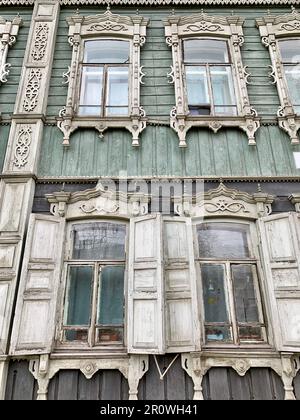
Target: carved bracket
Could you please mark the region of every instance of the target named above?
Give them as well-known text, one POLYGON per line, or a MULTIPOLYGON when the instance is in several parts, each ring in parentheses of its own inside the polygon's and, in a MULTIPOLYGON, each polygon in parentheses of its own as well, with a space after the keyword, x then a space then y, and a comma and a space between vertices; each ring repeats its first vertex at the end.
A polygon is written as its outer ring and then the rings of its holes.
POLYGON ((94 128, 99 131, 100 140, 104 138, 104 132, 110 128, 124 128, 132 134, 132 146, 139 146, 139 139, 142 132, 146 127, 147 120, 145 111, 140 107, 140 85, 144 84, 143 79, 145 75, 143 68, 140 64, 140 49, 144 44, 146 40, 146 28, 148 24, 148 20, 138 15, 130 17, 113 14, 109 9, 104 14, 91 16, 82 16, 79 14, 67 18, 67 22, 69 26, 69 35, 68 39, 70 44, 73 49, 72 61, 68 71, 64 74, 65 82, 68 86, 68 93, 66 106, 60 112, 57 121, 57 125, 63 134, 63 146, 69 146, 71 134, 79 128, 94 128), (84 41, 89 38, 101 37, 116 36, 130 41, 132 53, 130 61, 131 71, 131 89, 129 109, 129 115, 120 117, 97 117, 93 116, 84 118, 77 115, 78 96, 78 91, 76 87, 80 84, 80 72, 79 61, 84 45, 84 41))
POLYGON ((7 78, 10 72, 11 64, 7 63, 7 58, 9 47, 11 47, 15 44, 18 33, 20 28, 23 24, 22 18, 18 17, 15 18, 11 21, 6 21, 4 18, 0 17, 0 84, 3 84, 7 82, 7 78))
POLYGON ((172 109, 170 115, 170 125, 177 134, 179 139, 179 147, 187 147, 186 134, 193 127, 209 127, 215 134, 223 127, 240 127, 247 135, 249 145, 256 145, 255 134, 260 126, 260 121, 255 110, 251 108, 247 90, 247 84, 250 84, 249 78, 251 74, 247 70, 247 66, 243 66, 240 47, 244 44, 243 30, 242 32, 243 19, 237 16, 219 17, 203 13, 182 17, 172 16, 164 21, 165 28, 166 44, 172 48, 173 65, 171 67, 171 72, 167 74, 170 79, 170 83, 174 83, 176 104, 172 109), (214 35, 228 41, 228 43, 235 68, 236 81, 237 87, 236 92, 238 116, 191 116, 188 107, 184 73, 182 58, 183 57, 181 41, 187 38, 206 36, 210 36, 214 35))
POLYGON ((292 194, 289 198, 289 199, 294 206, 295 206, 295 209, 297 213, 300 213, 300 193, 294 193, 296 194, 292 194))

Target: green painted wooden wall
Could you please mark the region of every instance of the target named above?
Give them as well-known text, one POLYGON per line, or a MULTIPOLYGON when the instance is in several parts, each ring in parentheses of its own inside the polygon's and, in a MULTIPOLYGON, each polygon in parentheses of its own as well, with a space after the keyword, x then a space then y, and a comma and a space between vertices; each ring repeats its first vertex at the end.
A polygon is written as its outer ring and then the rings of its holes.
MULTIPOLYGON (((6 8, 0 7, 0 16, 7 20, 11 20, 19 14, 23 20, 23 26, 21 27, 18 35, 16 44, 9 49, 7 58, 7 62, 11 64, 10 73, 7 83, 0 85, 0 111, 2 119, 6 119, 10 118, 13 112, 18 88, 20 80, 25 48, 27 43, 28 35, 31 21, 32 11, 30 7, 25 8, 13 6, 15 7, 6 8)), ((0 173, 2 172, 3 164, 5 157, 6 150, 10 127, 7 125, 0 125, 0 173)))
POLYGON ((7 62, 11 64, 10 74, 7 83, 0 85, 0 111, 3 118, 10 117, 14 110, 15 101, 20 79, 24 56, 31 21, 32 11, 29 7, 25 8, 14 6, 15 7, 6 8, 0 7, 0 16, 8 20, 10 20, 17 16, 18 12, 23 21, 23 25, 20 29, 19 33, 17 37, 17 42, 9 49, 8 53, 7 62))
POLYGON ((45 128, 40 166, 39 176, 119 176, 121 171, 125 171, 128 176, 201 176, 205 177, 216 176, 252 177, 259 176, 291 176, 300 175, 300 169, 296 169, 293 152, 300 152, 300 146, 292 148, 286 135, 276 126, 262 126, 258 134, 257 141, 257 147, 250 147, 244 134, 235 129, 223 130, 216 134, 206 130, 191 129, 188 139, 188 146, 185 150, 178 147, 178 139, 175 133, 167 126, 148 126, 142 136, 140 148, 132 148, 130 134, 122 130, 107 131, 104 140, 100 140, 96 130, 82 130, 74 133, 71 140, 71 147, 65 150, 61 144, 62 139, 59 130, 55 127, 50 126, 45 128))

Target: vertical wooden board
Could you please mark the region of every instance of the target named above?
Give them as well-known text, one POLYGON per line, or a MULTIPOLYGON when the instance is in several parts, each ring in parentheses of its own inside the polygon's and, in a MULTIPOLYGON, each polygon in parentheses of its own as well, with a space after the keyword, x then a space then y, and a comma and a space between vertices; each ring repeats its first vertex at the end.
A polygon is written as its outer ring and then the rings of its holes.
POLYGON ((193 324, 192 315, 191 299, 173 299, 167 302, 167 306, 166 310, 167 312, 168 338, 168 345, 171 346, 189 345, 193 346, 193 333, 192 328, 193 324))
POLYGON ((35 400, 37 396, 37 384, 33 376, 29 370, 29 363, 26 361, 10 361, 9 367, 6 387, 5 400, 35 400))
POLYGON ((97 373, 90 379, 87 379, 80 371, 79 375, 78 386, 78 400, 84 400, 88 401, 95 400, 99 400, 100 387, 99 376, 97 373))
POLYGON ((283 383, 281 379, 277 374, 276 372, 271 369, 268 369, 270 377, 273 394, 275 400, 284 400, 285 394, 284 387, 283 383))
POLYGON ((210 389, 210 384, 208 371, 204 376, 202 380, 202 388, 203 396, 204 400, 211 400, 210 389))
POLYGON ((289 137, 283 132, 279 134, 277 126, 270 126, 265 128, 268 129, 270 138, 270 144, 275 163, 276 171, 277 174, 289 176, 291 175, 291 171, 289 159, 289 154, 291 149, 290 144, 289 137))
POLYGON ((214 156, 215 168, 215 175, 220 176, 231 176, 229 161, 226 133, 225 129, 220 129, 219 133, 209 133, 209 136, 212 143, 213 152, 214 156))
MULTIPOLYGON (((246 176, 260 176, 262 172, 260 166, 257 147, 250 147, 248 144, 247 140, 243 142, 242 141, 242 146, 244 153, 245 167, 244 171, 246 176)), ((257 142, 261 140, 260 137, 260 132, 259 129, 256 135, 256 140, 257 142)))
POLYGON ((168 140, 166 139, 165 132, 166 129, 163 125, 162 127, 158 126, 157 128, 156 126, 156 133, 155 144, 156 148, 157 166, 157 174, 162 175, 169 175, 171 174, 171 170, 169 168, 169 164, 168 164, 171 157, 169 154, 168 140))
MULTIPOLYGON (((147 156, 149 157, 151 150, 153 146, 152 143, 146 145, 143 139, 149 140, 149 135, 147 131, 147 134, 142 134, 142 137, 140 139, 140 147, 132 147, 132 137, 127 133, 123 132, 124 140, 124 154, 126 154, 124 157, 124 165, 123 169, 125 172, 124 176, 132 176, 140 174, 139 169, 141 165, 140 162, 142 152, 146 150, 147 152, 147 156)), ((144 169, 142 164, 142 170, 145 170, 146 173, 148 173, 147 169, 147 163, 144 169)), ((145 129, 149 130, 149 126, 145 129)))
POLYGON ((273 400, 274 396, 272 390, 272 385, 271 380, 268 369, 266 368, 253 368, 250 370, 251 378, 253 397, 254 400, 273 400))
MULTIPOLYGON (((187 144, 187 148, 181 149, 184 157, 185 162, 186 174, 187 176, 191 176, 202 175, 201 168, 201 163, 200 158, 202 147, 201 139, 207 135, 206 131, 197 129, 191 129, 187 134, 186 140, 187 144)), ((177 135, 177 148, 179 140, 177 135)))
POLYGON ((226 132, 227 141, 227 145, 229 153, 229 157, 230 171, 232 176, 244 176, 246 175, 245 171, 246 167, 245 163, 244 154, 243 143, 248 143, 245 134, 241 131, 235 130, 231 130, 226 132))
MULTIPOLYGON (((78 130, 73 133, 70 139, 70 146, 67 148, 63 147, 62 144, 57 144, 57 152, 62 158, 61 173, 64 175, 71 176, 77 173, 77 168, 80 168, 79 176, 84 168, 81 168, 81 147, 85 147, 82 143, 86 131, 92 133, 92 130, 88 130, 84 129, 85 130, 78 130)), ((93 152, 86 147, 86 152, 90 154, 93 152)))
POLYGON ((242 377, 237 374, 233 369, 228 369, 228 377, 230 385, 231 393, 232 400, 251 400, 251 393, 250 374, 246 372, 246 375, 242 377))
MULTIPOLYGON (((139 399, 146 400, 165 400, 165 382, 160 380, 158 371, 156 367, 154 357, 150 355, 149 358, 149 368, 146 374, 144 375, 139 384, 139 399)), ((158 356, 157 358, 161 371, 163 371, 164 365, 164 356, 158 356)))
POLYGON ((293 383, 295 395, 297 400, 300 400, 300 372, 299 370, 295 378, 294 379, 293 383))
POLYGON ((100 400, 120 400, 122 395, 122 375, 119 371, 115 370, 103 370, 101 373, 102 378, 101 379, 100 396, 100 400))
MULTIPOLYGON (((166 400, 170 400, 174 401, 179 400, 186 400, 186 389, 187 375, 181 366, 181 360, 180 355, 173 364, 169 370, 167 374, 165 379, 166 383, 166 400)), ((165 366, 169 366, 172 361, 176 355, 175 354, 171 354, 164 357, 165 361, 165 366)))
POLYGON ((77 400, 78 396, 78 380, 80 371, 74 370, 62 370, 57 373, 58 377, 57 396, 57 400, 77 400))
POLYGON ((209 379, 209 388, 210 392, 209 392, 211 400, 230 400, 230 393, 228 379, 228 372, 227 368, 212 368, 208 371, 209 379))
MULTIPOLYGON (((212 144, 209 134, 208 130, 199 130, 198 132, 199 152, 198 156, 199 164, 201 168, 201 176, 210 176, 215 175, 216 171, 215 170, 215 165, 212 144)), ((192 175, 187 170, 187 175, 192 175)))
POLYGON ((267 127, 262 126, 259 131, 259 136, 257 139, 256 145, 258 153, 258 157, 262 174, 262 176, 272 176, 277 175, 276 168, 271 146, 270 134, 267 127))
POLYGON ((295 255, 294 248, 293 239, 290 222, 290 219, 286 217, 281 218, 277 219, 266 222, 266 230, 268 241, 271 262, 276 262, 288 260, 292 261, 295 260, 295 255))
POLYGON ((1 173, 3 169, 3 165, 5 157, 7 145, 10 129, 10 125, 6 125, 2 126, 1 124, 0 129, 0 140, 1 138, 0 145, 0 173, 1 173))
POLYGON ((10 283, 0 282, 0 342, 3 338, 5 341, 5 335, 7 334, 3 334, 3 328, 5 324, 5 316, 8 298, 9 294, 9 291, 10 283))

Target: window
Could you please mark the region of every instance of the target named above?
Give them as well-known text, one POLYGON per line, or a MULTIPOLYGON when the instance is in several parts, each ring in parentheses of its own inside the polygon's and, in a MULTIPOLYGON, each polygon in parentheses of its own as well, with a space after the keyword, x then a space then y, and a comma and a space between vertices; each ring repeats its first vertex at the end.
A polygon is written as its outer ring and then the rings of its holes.
POLYGON ((104 132, 110 128, 125 129, 132 133, 132 146, 139 146, 140 133, 145 129, 147 120, 145 111, 141 105, 140 96, 140 87, 143 82, 144 75, 140 62, 140 51, 146 40, 146 30, 149 20, 139 15, 128 16, 112 14, 109 9, 103 14, 97 14, 90 16, 83 16, 79 14, 66 18, 69 26, 69 43, 73 49, 72 60, 64 76, 68 87, 66 106, 60 110, 57 124, 63 135, 63 146, 69 146, 71 134, 79 128, 95 129, 99 132, 100 138, 104 138, 104 132))
POLYGON ((272 70, 269 75, 272 79, 272 83, 276 85, 280 102, 280 106, 277 112, 279 126, 287 133, 291 140, 292 145, 300 143, 298 133, 300 126, 300 96, 299 92, 300 86, 300 49, 300 14, 293 7, 291 13, 281 15, 275 14, 273 15, 269 14, 256 20, 256 23, 259 29, 263 45, 268 48, 272 65, 272 70))
POLYGON ((237 115, 237 110, 232 72, 232 66, 228 49, 228 45, 226 41, 215 40, 211 39, 190 39, 184 41, 184 48, 183 46, 188 104, 190 115, 237 115))
POLYGON ((289 40, 280 40, 279 43, 283 67, 290 98, 294 108, 295 114, 300 114, 300 39, 291 39, 289 40))
POLYGON ((250 342, 262 342, 266 340, 266 334, 261 305, 258 280, 257 261, 253 254, 249 223, 208 222, 196 225, 196 232, 198 248, 198 263, 201 280, 204 310, 205 332, 206 343, 218 342, 240 344, 250 342))
POLYGON ((129 95, 129 75, 130 43, 127 41, 113 40, 93 40, 85 42, 84 53, 84 57, 82 66, 81 87, 78 113, 82 116, 111 116, 128 115, 129 95))
POLYGON ((171 78, 170 83, 174 83, 175 97, 175 104, 170 113, 170 125, 178 135, 180 147, 187 147, 186 137, 188 132, 192 127, 207 127, 216 133, 223 127, 239 127, 246 133, 249 145, 256 145, 255 134, 261 124, 256 111, 250 104, 247 87, 249 74, 243 63, 241 52, 241 48, 244 42, 243 31, 243 19, 238 16, 221 17, 208 15, 203 12, 187 16, 170 16, 165 22, 166 43, 172 48, 172 61, 171 72, 167 75, 171 78))
POLYGON ((66 287, 63 320, 63 334, 62 341, 72 343, 77 342, 86 343, 90 346, 110 344, 123 344, 124 326, 124 279, 126 260, 126 224, 111 222, 92 222, 73 224, 70 231, 71 245, 66 263, 66 287))

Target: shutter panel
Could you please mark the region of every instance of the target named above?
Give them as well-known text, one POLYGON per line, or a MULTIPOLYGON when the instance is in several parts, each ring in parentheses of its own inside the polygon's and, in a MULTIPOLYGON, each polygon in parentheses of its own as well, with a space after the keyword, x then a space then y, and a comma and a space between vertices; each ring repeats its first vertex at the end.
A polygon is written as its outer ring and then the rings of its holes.
POLYGON ((162 270, 162 246, 161 215, 155 215, 131 219, 130 230, 129 264, 128 309, 128 353, 153 353, 155 354, 164 353, 164 346, 163 293, 162 270))
POLYGON ((166 330, 167 352, 186 352, 200 350, 200 323, 198 310, 197 291, 192 226, 190 218, 185 218, 178 217, 174 218, 164 218, 163 230, 164 248, 166 303, 166 330))
POLYGON ((16 311, 13 328, 10 354, 15 355, 42 354, 51 353, 55 332, 55 322, 56 308, 63 255, 64 227, 65 223, 64 219, 51 216, 32 214, 30 218, 27 238, 17 302, 16 311))
POLYGON ((266 276, 270 307, 272 315, 276 346, 279 351, 300 351, 300 248, 299 244, 300 236, 300 222, 299 215, 295 213, 284 213, 282 214, 265 217, 258 221, 261 239, 263 262, 266 276))

